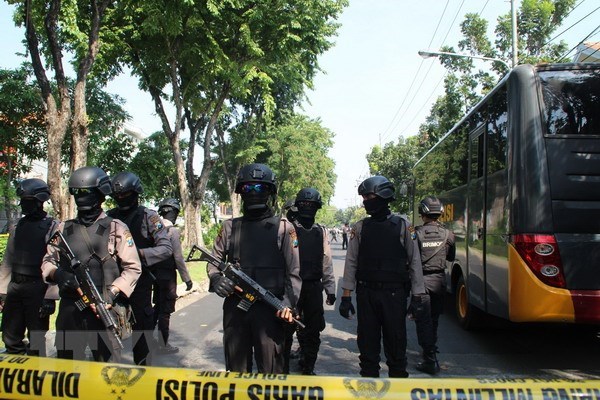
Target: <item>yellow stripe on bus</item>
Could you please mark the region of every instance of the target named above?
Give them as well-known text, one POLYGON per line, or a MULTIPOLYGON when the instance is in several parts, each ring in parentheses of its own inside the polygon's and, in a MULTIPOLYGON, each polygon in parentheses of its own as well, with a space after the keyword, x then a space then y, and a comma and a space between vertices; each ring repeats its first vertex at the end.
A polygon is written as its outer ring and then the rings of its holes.
POLYGON ((520 399, 525 400, 548 399, 574 400, 583 398, 600 399, 600 380, 541 379, 511 378, 451 379, 379 379, 352 377, 284 375, 201 371, 199 370, 100 363, 20 356, 1 355, 0 360, 0 399, 60 399, 111 400, 198 400, 209 399, 220 400, 251 399, 255 400, 280 399, 298 400, 375 399, 447 400, 462 399, 520 399))
POLYGON ((513 246, 509 245, 508 259, 509 263, 509 317, 512 322, 574 322, 575 317, 574 308, 570 292, 565 289, 554 288, 544 284, 534 275, 513 246))

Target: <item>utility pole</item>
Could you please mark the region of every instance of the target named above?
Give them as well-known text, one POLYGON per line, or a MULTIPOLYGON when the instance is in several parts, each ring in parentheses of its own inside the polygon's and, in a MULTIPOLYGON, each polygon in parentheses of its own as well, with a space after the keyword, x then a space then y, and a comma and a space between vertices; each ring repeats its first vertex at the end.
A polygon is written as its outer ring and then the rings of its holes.
POLYGON ((517 12, 515 2, 517 0, 511 0, 511 11, 512 33, 512 68, 518 65, 518 47, 517 38, 518 34, 517 29, 517 12))

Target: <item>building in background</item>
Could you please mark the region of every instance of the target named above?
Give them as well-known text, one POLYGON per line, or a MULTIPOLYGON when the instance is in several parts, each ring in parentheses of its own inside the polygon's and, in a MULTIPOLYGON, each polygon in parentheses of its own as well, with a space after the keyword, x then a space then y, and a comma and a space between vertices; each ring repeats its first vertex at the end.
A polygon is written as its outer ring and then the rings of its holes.
POLYGON ((600 42, 584 42, 577 47, 577 52, 574 58, 574 62, 600 62, 600 42))

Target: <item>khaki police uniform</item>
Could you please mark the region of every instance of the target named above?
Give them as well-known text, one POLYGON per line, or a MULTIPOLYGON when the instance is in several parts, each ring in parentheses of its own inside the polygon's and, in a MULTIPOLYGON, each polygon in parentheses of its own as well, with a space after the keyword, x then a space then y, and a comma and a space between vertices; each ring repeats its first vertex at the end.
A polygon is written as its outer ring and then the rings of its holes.
POLYGON ((170 316, 175 310, 175 306, 177 298, 177 282, 176 271, 178 271, 183 282, 192 281, 184 258, 182 249, 179 229, 173 225, 171 221, 163 218, 162 221, 164 226, 167 231, 173 251, 172 257, 168 259, 155 264, 155 275, 157 280, 154 285, 154 322, 162 336, 162 342, 158 345, 165 345, 168 343, 170 322, 170 316))
POLYGON ((2 325, 2 340, 4 341, 7 353, 14 354, 46 355, 45 335, 49 328, 49 314, 40 318, 40 309, 45 299, 54 300, 58 299, 58 293, 55 287, 47 285, 44 281, 40 269, 48 240, 54 233, 58 227, 59 221, 46 215, 40 219, 21 218, 10 231, 6 249, 0 268, 0 293, 4 298, 2 325), (26 330, 29 341, 29 347, 23 342, 26 330))
MULTIPOLYGON (((252 356, 253 351, 258 371, 262 373, 284 373, 284 358, 285 322, 278 318, 275 311, 265 303, 259 301, 253 304, 247 312, 236 307, 239 300, 237 296, 231 295, 224 300, 223 313, 224 344, 226 369, 230 371, 243 372, 251 372, 252 356)), ((276 249, 271 249, 282 257, 284 264, 284 277, 283 288, 279 288, 283 305, 294 309, 299 298, 302 284, 300 274, 298 247, 298 242, 294 226, 286 218, 281 218, 278 225, 276 235, 276 249)), ((231 257, 233 219, 223 221, 222 228, 214 243, 213 254, 221 260, 226 260, 231 257)), ((206 268, 209 277, 220 272, 218 268, 209 263, 206 268)), ((247 221, 241 218, 243 224, 262 223, 259 221, 247 221)), ((267 237, 268 233, 266 229, 261 237, 267 237)), ((253 251, 249 247, 242 251, 253 251)), ((244 260, 240 259, 240 264, 244 266, 244 260)), ((245 245, 241 241, 240 248, 245 245)))
MULTIPOLYGON (((96 361, 107 361, 112 358, 115 362, 120 360, 120 352, 112 346, 108 346, 106 331, 100 319, 88 307, 80 312, 75 303, 79 298, 76 292, 61 292, 61 299, 56 324, 56 336, 55 343, 57 350, 57 356, 61 358, 85 360, 85 348, 89 346, 96 361)), ((117 219, 112 219, 108 225, 108 231, 99 240, 104 241, 109 259, 103 263, 101 272, 91 271, 91 276, 100 276, 103 281, 106 274, 104 265, 109 261, 115 262, 120 272, 112 282, 100 282, 94 281, 100 293, 104 294, 113 287, 117 288, 121 296, 130 297, 135 287, 141 272, 141 265, 136 246, 126 225, 117 219)), ((55 247, 49 245, 41 267, 44 280, 53 283, 51 279, 59 265, 68 263, 55 247)), ((75 250, 75 243, 69 243, 79 261, 85 263, 91 254, 75 250)), ((107 216, 103 211, 91 227, 100 227, 107 216)), ((76 232, 73 236, 73 241, 87 240, 76 232)), ((77 220, 66 221, 73 226, 79 225, 77 220)), ((58 229, 64 233, 65 223, 61 223, 58 229)), ((90 264, 89 268, 99 268, 97 264, 90 264)), ((87 247, 87 244, 77 246, 78 248, 87 247)), ((67 242, 72 238, 66 237, 67 242)))
MULTIPOLYGON (((403 283, 382 281, 358 280, 357 275, 359 265, 361 242, 364 238, 363 231, 365 223, 371 223, 370 218, 366 218, 356 223, 351 231, 346 255, 342 289, 346 291, 356 291, 357 313, 357 341, 360 353, 361 376, 378 377, 382 336, 390 377, 408 377, 406 370, 406 322, 407 298, 409 290, 414 295, 424 295, 425 291, 422 268, 418 249, 410 223, 405 218, 390 214, 381 223, 394 225, 399 233, 397 238, 399 248, 403 248, 407 265, 398 265, 398 273, 407 274, 408 280, 403 283)), ((370 252, 387 251, 378 242, 370 252)))
POLYGON ((157 212, 142 206, 123 212, 117 208, 110 210, 107 215, 120 219, 128 226, 139 253, 139 257, 142 265, 142 273, 134 290, 130 297, 130 302, 136 321, 133 327, 133 334, 132 339, 134 344, 133 349, 134 362, 138 365, 150 365, 150 344, 154 343, 152 338, 154 326, 154 311, 152 303, 152 287, 156 278, 153 272, 153 266, 159 262, 169 259, 173 253, 171 241, 160 217, 157 212))

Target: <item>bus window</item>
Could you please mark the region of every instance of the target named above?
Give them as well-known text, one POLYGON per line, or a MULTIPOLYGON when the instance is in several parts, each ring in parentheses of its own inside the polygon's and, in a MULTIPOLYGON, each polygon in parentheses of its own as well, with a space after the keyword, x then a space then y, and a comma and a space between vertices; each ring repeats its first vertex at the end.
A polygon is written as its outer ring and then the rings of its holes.
POLYGON ((596 70, 566 70, 562 71, 541 71, 539 75, 542 86, 542 94, 546 109, 547 133, 553 135, 600 135, 600 99, 597 95, 600 91, 600 72, 596 70))

